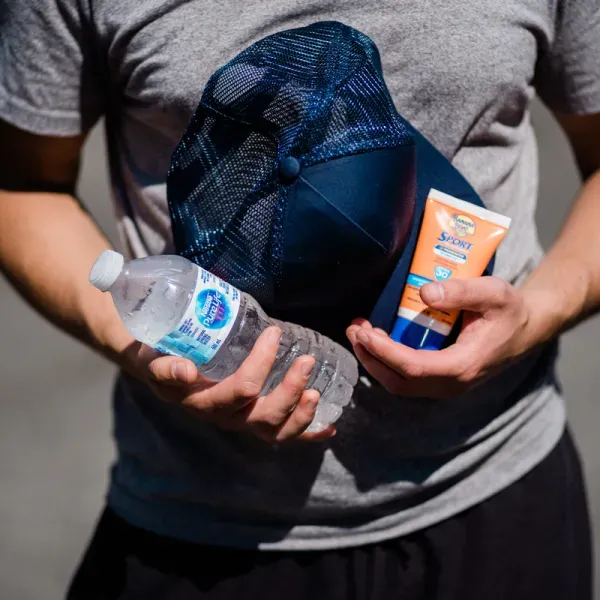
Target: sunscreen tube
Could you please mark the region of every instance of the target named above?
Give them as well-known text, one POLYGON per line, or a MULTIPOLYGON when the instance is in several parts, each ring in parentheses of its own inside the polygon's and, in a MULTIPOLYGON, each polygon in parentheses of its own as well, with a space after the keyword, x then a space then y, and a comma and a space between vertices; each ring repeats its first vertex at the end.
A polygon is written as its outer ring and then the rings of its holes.
POLYGON ((432 189, 426 202, 423 219, 416 248, 399 306, 398 316, 390 336, 394 340, 415 349, 437 350, 442 347, 459 314, 459 310, 440 310, 428 307, 420 298, 420 288, 426 283, 446 280, 450 278, 473 278, 481 276, 494 253, 509 228, 511 220, 507 217, 432 189))

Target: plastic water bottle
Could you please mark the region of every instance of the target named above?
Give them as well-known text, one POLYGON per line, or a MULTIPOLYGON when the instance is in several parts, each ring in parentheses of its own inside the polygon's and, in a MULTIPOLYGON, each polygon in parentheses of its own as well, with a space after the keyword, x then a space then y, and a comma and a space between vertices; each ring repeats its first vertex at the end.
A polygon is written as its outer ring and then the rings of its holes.
POLYGON ((301 355, 312 355, 316 361, 305 389, 316 389, 321 395, 315 416, 307 431, 320 431, 340 417, 343 409, 350 401, 358 376, 357 362, 351 353, 338 344, 314 331, 291 323, 283 323, 269 318, 253 298, 180 256, 154 256, 125 262, 121 254, 108 250, 100 255, 90 272, 90 282, 102 292, 109 291, 122 321, 133 337, 163 353, 191 359, 203 375, 217 381, 222 380, 236 371, 250 352, 261 331, 276 323, 282 330, 276 361, 261 393, 267 394, 279 384, 294 360, 301 355))

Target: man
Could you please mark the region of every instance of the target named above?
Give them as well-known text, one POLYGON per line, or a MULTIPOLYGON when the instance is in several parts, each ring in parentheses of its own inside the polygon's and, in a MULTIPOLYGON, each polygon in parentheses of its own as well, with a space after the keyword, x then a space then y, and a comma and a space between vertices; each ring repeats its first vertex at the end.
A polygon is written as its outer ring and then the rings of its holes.
POLYGON ((115 433, 119 456, 112 474, 107 507, 72 585, 69 598, 445 598, 591 598, 589 530, 579 462, 565 427, 564 406, 553 374, 553 338, 600 306, 600 243, 595 232, 600 213, 600 10, 597 0, 539 0, 465 3, 401 1, 366 7, 356 0, 337 3, 151 1, 147 2, 7 0, 0 9, 0 266, 28 301, 60 327, 103 353, 123 369, 116 391, 115 433), (283 384, 267 398, 258 397, 277 348, 278 330, 266 331, 241 369, 219 385, 204 380, 189 361, 153 355, 129 338, 109 300, 86 283, 91 263, 108 243, 74 198, 80 152, 87 133, 100 116, 106 113, 112 180, 122 241, 131 257, 168 252, 172 246, 164 183, 169 159, 212 72, 248 44, 272 32, 325 19, 338 19, 367 33, 379 46, 387 82, 398 108, 461 170, 491 209, 511 217, 514 224, 499 253, 495 277, 431 284, 421 290, 430 307, 466 310, 463 329, 455 345, 439 353, 417 352, 395 343, 361 319, 347 329, 355 353, 379 386, 356 388, 356 408, 321 436, 302 433, 314 415, 315 394, 304 389, 311 359, 298 359, 283 384), (544 259, 537 241, 534 222, 537 156, 528 110, 535 89, 557 115, 574 148, 585 182, 562 232, 544 259))

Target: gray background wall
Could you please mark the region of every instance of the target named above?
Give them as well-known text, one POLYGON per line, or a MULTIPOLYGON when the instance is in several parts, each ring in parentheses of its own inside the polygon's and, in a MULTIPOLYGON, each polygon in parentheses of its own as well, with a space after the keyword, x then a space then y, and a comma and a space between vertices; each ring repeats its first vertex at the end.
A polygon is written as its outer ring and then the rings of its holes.
MULTIPOLYGON (((54 329, 30 310, 0 277, 0 330, 3 342, 0 346, 0 595, 3 600, 50 600, 59 599, 86 541, 102 504, 108 469, 113 453, 110 435, 110 393, 114 370, 108 363, 54 329)), ((564 339, 560 369, 567 397, 572 426, 584 457, 592 510, 596 523, 600 515, 600 438, 597 433, 600 413, 600 363, 597 357, 600 319, 596 318, 566 335, 564 339)), ((545 110, 537 105, 534 114, 541 154, 541 187, 538 219, 542 239, 547 246, 556 234, 579 183, 571 155, 559 130, 545 110)), ((80 188, 81 196, 104 230, 113 236, 112 213, 106 181, 102 134, 96 129, 87 146, 80 188)), ((596 549, 600 548, 600 541, 596 535, 596 549)))

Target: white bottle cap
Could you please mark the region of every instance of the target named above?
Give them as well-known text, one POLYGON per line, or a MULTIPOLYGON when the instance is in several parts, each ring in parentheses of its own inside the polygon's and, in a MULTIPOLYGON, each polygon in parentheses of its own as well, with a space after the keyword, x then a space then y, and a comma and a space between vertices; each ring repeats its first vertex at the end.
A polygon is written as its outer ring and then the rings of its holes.
POLYGON ((108 291, 112 286, 119 276, 123 268, 124 263, 124 259, 122 255, 112 250, 105 250, 100 255, 92 267, 89 278, 90 283, 103 292, 108 291))

